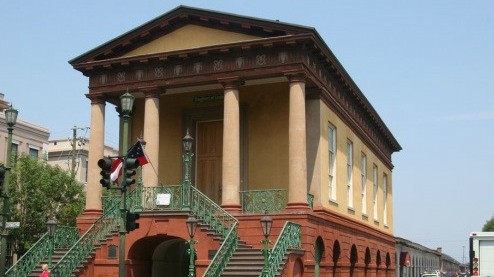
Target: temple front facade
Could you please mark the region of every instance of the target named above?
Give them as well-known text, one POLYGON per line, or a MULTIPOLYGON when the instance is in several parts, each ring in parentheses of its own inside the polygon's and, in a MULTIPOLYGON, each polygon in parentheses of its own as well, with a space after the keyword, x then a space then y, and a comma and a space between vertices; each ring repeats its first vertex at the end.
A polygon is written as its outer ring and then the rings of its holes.
MULTIPOLYGON (((374 109, 314 28, 244 16, 180 6, 70 61, 72 66, 89 78, 89 90, 86 96, 90 100, 91 118, 86 208, 77 221, 79 232, 88 245, 95 245, 78 265, 77 276, 117 276, 119 272, 121 196, 114 197, 101 186, 98 162, 104 155, 105 114, 121 112, 120 97, 128 91, 135 99, 127 130, 121 127, 121 141, 128 141, 129 146, 139 140, 143 143, 148 162, 140 168, 136 184, 129 188, 125 205, 129 211, 140 215, 138 229, 125 234, 125 276, 188 276, 192 265, 197 276, 259 276, 263 270, 274 276, 395 276, 395 242, 393 231, 392 154, 402 148, 374 109), (265 268, 261 240, 265 239, 260 221, 265 215, 273 221, 269 235, 269 268, 265 268), (192 216, 198 220, 194 241, 195 256, 191 258, 186 220, 192 216), (184 150, 183 139, 188 133, 193 140, 192 150, 184 150)), ((54 274, 63 266, 56 265, 54 274)))

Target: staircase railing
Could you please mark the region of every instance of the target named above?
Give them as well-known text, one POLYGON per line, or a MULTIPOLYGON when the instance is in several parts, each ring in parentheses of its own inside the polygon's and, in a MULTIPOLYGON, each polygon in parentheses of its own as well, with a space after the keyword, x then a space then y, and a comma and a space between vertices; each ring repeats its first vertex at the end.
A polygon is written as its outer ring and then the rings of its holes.
POLYGON ((238 224, 238 220, 205 195, 195 187, 191 186, 192 190, 192 206, 191 204, 192 211, 198 218, 202 220, 206 223, 218 233, 222 235, 224 239, 232 227, 236 224, 238 224))
POLYGON ((75 271, 76 268, 81 265, 88 256, 94 251, 95 245, 107 236, 111 232, 118 229, 117 228, 120 222, 120 216, 119 203, 116 204, 107 209, 104 213, 85 233, 70 249, 54 267, 51 271, 51 276, 56 277, 64 277, 68 276, 75 271))
POLYGON ((235 223, 229 231, 226 236, 222 244, 211 261, 203 276, 204 277, 219 277, 229 262, 238 245, 238 237, 237 233, 238 227, 238 223, 235 223))
POLYGON ((276 242, 273 247, 269 256, 268 262, 269 266, 268 271, 268 276, 276 276, 278 269, 289 249, 301 249, 302 244, 301 239, 301 226, 298 224, 290 222, 286 222, 276 242))
POLYGON ((196 188, 192 186, 191 188, 192 192, 191 197, 192 197, 191 206, 192 211, 198 218, 206 223, 223 237, 223 242, 210 263, 203 276, 206 277, 219 277, 231 258, 237 247, 238 243, 238 236, 237 232, 238 228, 238 220, 210 199, 196 188))
MULTIPOLYGON (((6 277, 25 277, 35 269, 44 258, 48 256, 51 249, 50 245, 51 243, 51 239, 47 232, 11 267, 5 274, 6 277)), ((54 248, 67 248, 76 242, 79 237, 77 229, 76 227, 59 226, 56 230, 53 240, 54 244, 54 248)))

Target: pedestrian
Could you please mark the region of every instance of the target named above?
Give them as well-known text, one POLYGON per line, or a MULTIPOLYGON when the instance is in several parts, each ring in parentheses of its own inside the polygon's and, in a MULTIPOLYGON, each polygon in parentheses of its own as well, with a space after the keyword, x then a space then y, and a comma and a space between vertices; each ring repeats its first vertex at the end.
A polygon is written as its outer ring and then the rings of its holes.
POLYGON ((42 273, 38 276, 41 277, 50 277, 50 272, 48 268, 48 265, 46 264, 42 264, 42 273))

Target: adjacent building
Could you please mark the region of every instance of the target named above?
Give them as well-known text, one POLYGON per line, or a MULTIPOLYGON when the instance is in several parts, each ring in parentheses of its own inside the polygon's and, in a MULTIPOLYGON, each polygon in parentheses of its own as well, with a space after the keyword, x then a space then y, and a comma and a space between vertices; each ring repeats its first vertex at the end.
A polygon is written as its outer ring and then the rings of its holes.
MULTIPOLYGON (((87 184, 88 176, 88 167, 89 139, 83 137, 79 137, 74 139, 50 139, 48 146, 48 163, 52 165, 57 165, 63 169, 74 175, 75 179, 82 184, 87 184)), ((104 156, 118 156, 119 154, 118 150, 110 146, 105 146, 104 152, 104 156)))
MULTIPOLYGON (((29 155, 34 158, 42 159, 47 152, 48 140, 50 134, 48 129, 43 127, 23 120, 18 117, 12 135, 12 151, 13 155, 22 154, 29 155)), ((0 93, 0 140, 4 142, 0 144, 0 161, 5 162, 7 158, 7 143, 8 133, 4 110, 8 107, 8 103, 4 99, 4 95, 0 93)))
POLYGON ((432 249, 426 247, 414 242, 398 237, 396 239, 396 250, 397 260, 396 277, 420 277, 425 272, 434 272, 439 271, 444 273, 448 276, 454 276, 461 271, 462 267, 460 262, 442 252, 442 248, 432 249))
MULTIPOLYGON (((189 265, 186 222, 191 213, 200 220, 203 228, 197 229, 195 267, 198 276, 220 276, 210 272, 223 272, 223 276, 243 276, 260 273, 262 265, 258 266, 263 233, 258 221, 267 213, 274 222, 269 237, 273 242, 291 238, 288 252, 278 252, 281 242, 271 246, 286 259, 273 267, 281 276, 391 276, 395 274, 395 239, 393 233, 393 203, 392 154, 401 150, 401 146, 370 103, 314 28, 268 20, 180 6, 70 61, 73 67, 88 77, 91 118, 88 165, 86 210, 77 219, 81 233, 102 222, 113 222, 110 216, 118 206, 104 205, 97 161, 105 155, 105 114, 120 110, 120 97, 128 91, 136 98, 127 140, 143 136, 148 163, 142 167, 142 178, 132 190, 128 210, 140 213, 140 228, 127 234, 125 248, 126 276, 186 276, 189 265), (189 169, 190 153, 183 150, 182 140, 188 132, 193 139, 193 157, 189 169), (247 263, 234 262, 242 253, 252 255, 247 263)), ((115 235, 94 250, 93 258, 83 263, 84 276, 117 276, 119 237, 115 235)))

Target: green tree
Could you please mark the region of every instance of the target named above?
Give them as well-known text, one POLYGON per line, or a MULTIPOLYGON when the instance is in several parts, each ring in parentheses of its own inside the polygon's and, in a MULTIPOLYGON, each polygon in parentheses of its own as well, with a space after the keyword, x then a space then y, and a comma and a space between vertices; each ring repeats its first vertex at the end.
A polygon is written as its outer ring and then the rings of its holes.
POLYGON ((494 216, 489 220, 487 220, 482 229, 483 232, 494 232, 494 216))
POLYGON ((54 218, 61 226, 75 226, 76 222, 76 217, 83 211, 85 200, 83 185, 79 183, 66 172, 58 166, 52 166, 46 163, 46 161, 34 159, 26 155, 18 157, 12 170, 11 180, 9 188, 11 200, 10 202, 11 212, 10 220, 20 222, 20 228, 10 232, 10 239, 16 253, 23 253, 28 249, 47 231, 46 222, 50 219, 54 218))

